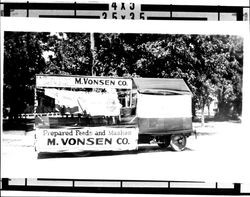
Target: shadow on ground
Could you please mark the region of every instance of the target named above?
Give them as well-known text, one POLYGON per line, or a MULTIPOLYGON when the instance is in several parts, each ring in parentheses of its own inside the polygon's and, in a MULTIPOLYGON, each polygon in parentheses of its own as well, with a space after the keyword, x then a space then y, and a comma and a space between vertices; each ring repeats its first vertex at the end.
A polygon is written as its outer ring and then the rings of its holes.
POLYGON ((196 133, 197 137, 200 136, 207 136, 214 135, 217 133, 215 132, 198 132, 196 133))
MULTIPOLYGON (((72 152, 54 153, 39 153, 38 155, 38 159, 42 159, 59 158, 66 158, 85 157, 90 157, 109 156, 125 155, 140 154, 150 153, 161 152, 174 152, 170 147, 166 148, 162 148, 158 147, 158 145, 153 146, 151 145, 144 145, 146 146, 141 146, 137 149, 139 150, 121 151, 90 151, 76 152, 72 152)), ((185 151, 193 151, 193 150, 189 148, 185 148, 184 152, 185 151)))

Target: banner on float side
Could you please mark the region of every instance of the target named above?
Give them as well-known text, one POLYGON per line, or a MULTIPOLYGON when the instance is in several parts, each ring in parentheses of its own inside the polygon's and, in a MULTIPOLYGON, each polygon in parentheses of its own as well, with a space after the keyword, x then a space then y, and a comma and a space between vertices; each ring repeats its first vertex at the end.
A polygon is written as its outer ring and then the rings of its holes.
POLYGON ((139 131, 138 128, 120 128, 98 127, 86 127, 79 129, 36 129, 36 141, 35 145, 38 152, 68 152, 91 151, 114 151, 129 150, 133 150, 137 149, 138 145, 138 135, 139 131))
POLYGON ((119 78, 101 77, 81 76, 63 76, 41 75, 37 75, 36 78, 36 87, 41 88, 51 87, 56 88, 105 88, 128 89, 132 89, 132 80, 130 79, 119 78))

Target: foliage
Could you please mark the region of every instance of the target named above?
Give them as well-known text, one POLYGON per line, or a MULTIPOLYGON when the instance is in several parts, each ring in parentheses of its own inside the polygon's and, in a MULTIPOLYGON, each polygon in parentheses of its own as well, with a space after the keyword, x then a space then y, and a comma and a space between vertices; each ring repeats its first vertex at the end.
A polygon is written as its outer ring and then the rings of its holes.
POLYGON ((94 51, 91 47, 90 34, 86 33, 29 33, 7 32, 5 36, 4 76, 5 106, 9 106, 17 113, 21 113, 24 107, 13 107, 16 105, 21 106, 20 103, 25 103, 33 104, 33 98, 32 93, 34 86, 34 75, 38 73, 55 74, 68 74, 91 75, 93 71, 97 75, 127 76, 166 78, 183 78, 186 82, 193 93, 193 104, 194 108, 204 110, 205 107, 209 105, 214 98, 218 98, 219 115, 232 114, 241 115, 242 94, 243 50, 243 39, 237 36, 219 35, 190 35, 148 34, 115 34, 111 33, 107 34, 97 33, 94 34, 94 51), (15 91, 19 94, 18 99, 12 96, 15 91), (13 77, 21 82, 17 84, 13 77), (45 56, 46 52, 49 54, 47 58, 45 56), (16 103, 16 99, 21 100, 16 103))
POLYGON ((34 100, 34 96, 35 74, 38 73, 43 72, 45 65, 44 59, 42 56, 41 42, 46 34, 29 33, 17 32, 5 32, 4 55, 4 83, 3 87, 4 97, 4 107, 9 109, 10 116, 14 116, 24 111, 28 104, 32 104, 34 100))
POLYGON ((83 33, 84 34, 70 33, 61 33, 57 34, 51 34, 48 39, 48 40, 43 46, 43 51, 50 51, 53 55, 49 55, 49 60, 45 62, 47 63, 45 74, 78 74, 91 75, 92 57, 90 49, 90 45, 89 34, 83 33))

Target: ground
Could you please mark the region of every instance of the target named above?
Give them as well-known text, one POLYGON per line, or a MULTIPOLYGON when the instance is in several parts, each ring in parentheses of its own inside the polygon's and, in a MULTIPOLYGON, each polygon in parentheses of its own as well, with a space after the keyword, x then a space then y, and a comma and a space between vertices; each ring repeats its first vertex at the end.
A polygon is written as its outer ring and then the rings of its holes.
POLYGON ((138 151, 110 152, 102 152, 83 154, 54 154, 43 156, 39 160, 33 146, 34 132, 16 131, 5 131, 2 133, 1 166, 2 177, 23 178, 69 178, 92 179, 112 179, 161 180, 179 180, 212 181, 234 183, 250 183, 248 173, 250 164, 248 160, 249 150, 247 132, 243 124, 235 122, 210 122, 201 127, 199 123, 194 123, 194 127, 197 131, 197 139, 194 135, 189 137, 187 143, 187 148, 181 152, 175 152, 168 149, 160 149, 156 144, 146 145, 147 144, 140 145, 138 151))

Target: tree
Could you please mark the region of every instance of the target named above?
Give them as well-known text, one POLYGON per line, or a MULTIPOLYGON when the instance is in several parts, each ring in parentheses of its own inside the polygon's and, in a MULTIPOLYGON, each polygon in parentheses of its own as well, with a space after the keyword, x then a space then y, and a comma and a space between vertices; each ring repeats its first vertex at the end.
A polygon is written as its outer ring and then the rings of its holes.
POLYGON ((112 51, 112 56, 119 57, 118 52, 123 55, 123 67, 131 74, 134 72, 143 77, 158 77, 183 78, 188 84, 194 95, 193 99, 195 108, 201 109, 202 115, 202 123, 204 123, 204 108, 210 104, 214 97, 217 97, 220 90, 224 90, 221 94, 222 97, 218 97, 219 103, 219 113, 224 116, 228 113, 224 110, 229 108, 229 104, 234 106, 237 104, 234 108, 241 114, 241 91, 242 69, 242 38, 234 36, 214 35, 172 35, 123 34, 117 35, 120 43, 124 46, 112 51), (226 105, 222 104, 226 101, 226 105), (132 40, 130 43, 128 39, 132 40), (129 65, 125 63, 130 62, 129 65))
POLYGON ((218 101, 219 101, 218 105, 219 109, 218 114, 219 118, 224 118, 228 116, 232 116, 235 117, 241 115, 242 97, 242 90, 243 58, 243 41, 241 38, 234 36, 228 36, 221 40, 222 44, 221 53, 214 57, 214 62, 216 66, 216 71, 221 80, 218 81, 217 88, 218 101))
POLYGON ((194 95, 193 100, 195 108, 201 110, 202 114, 201 118, 204 125, 204 111, 205 107, 209 107, 213 99, 217 97, 219 102, 218 106, 220 115, 225 116, 229 113, 229 109, 237 111, 237 115, 241 115, 241 106, 242 98, 241 94, 242 80, 242 65, 243 43, 242 38, 236 36, 220 35, 175 35, 153 34, 100 34, 96 37, 97 43, 97 57, 99 74, 107 75, 111 70, 113 74, 120 76, 136 74, 142 77, 156 77, 183 78, 190 88, 194 95))
POLYGON ((4 104, 4 108, 9 108, 10 112, 10 117, 14 117, 18 114, 23 112, 27 105, 34 105, 34 96, 35 74, 43 71, 45 67, 45 62, 43 56, 42 58, 41 40, 44 39, 45 34, 16 32, 5 32, 4 53, 4 82, 3 86, 4 104))
POLYGON ((70 74, 87 75, 91 75, 92 63, 92 56, 90 48, 90 34, 86 33, 57 33, 49 35, 48 41, 43 44, 43 51, 47 51, 52 52, 53 55, 50 55, 48 60, 46 62, 46 67, 45 74, 70 74))

